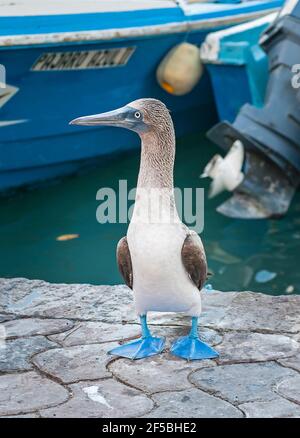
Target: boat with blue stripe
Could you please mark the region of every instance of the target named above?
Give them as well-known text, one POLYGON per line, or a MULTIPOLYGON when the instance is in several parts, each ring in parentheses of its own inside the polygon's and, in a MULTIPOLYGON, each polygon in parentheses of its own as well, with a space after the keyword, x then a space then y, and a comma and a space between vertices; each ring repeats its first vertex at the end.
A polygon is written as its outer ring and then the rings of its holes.
POLYGON ((68 121, 84 113, 90 114, 104 112, 141 97, 153 97, 162 100, 172 112, 177 136, 210 128, 218 118, 209 76, 205 69, 198 84, 187 94, 178 96, 169 93, 160 86, 156 78, 156 71, 161 61, 172 48, 181 43, 188 42, 199 47, 208 33, 257 18, 278 10, 282 6, 283 0, 249 1, 221 1, 213 3, 182 0, 129 0, 125 2, 114 0, 54 0, 41 2, 37 0, 16 0, 12 3, 0 0, 0 60, 2 76, 0 82, 0 191, 4 192, 18 187, 35 184, 43 180, 73 173, 85 165, 115 153, 127 151, 138 146, 138 139, 130 132, 103 127, 89 129, 81 128, 76 130, 68 125, 68 121))
POLYGON ((220 120, 225 120, 233 122, 241 107, 246 103, 251 103, 258 107, 263 106, 268 76, 268 59, 266 54, 259 44, 259 38, 263 31, 274 22, 278 15, 277 13, 272 13, 265 16, 249 22, 231 27, 227 29, 208 34, 202 46, 200 51, 202 62, 204 62, 211 78, 218 115, 220 120))

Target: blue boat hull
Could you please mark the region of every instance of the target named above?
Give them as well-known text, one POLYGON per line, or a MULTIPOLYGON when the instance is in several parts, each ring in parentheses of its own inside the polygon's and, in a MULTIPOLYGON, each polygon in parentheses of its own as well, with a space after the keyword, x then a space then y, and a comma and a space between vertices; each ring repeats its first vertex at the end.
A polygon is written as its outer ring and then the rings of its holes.
MULTIPOLYGON (((80 165, 79 161, 127 150, 137 147, 139 143, 137 136, 120 129, 106 128, 75 128, 68 125, 70 120, 81 115, 104 112, 121 106, 140 97, 154 97, 163 100, 172 112, 178 136, 197 130, 206 129, 217 120, 209 78, 207 74, 203 76, 200 83, 192 92, 182 98, 171 96, 161 89, 156 80, 155 71, 159 61, 173 46, 183 40, 180 35, 167 37, 126 42, 95 45, 93 49, 133 46, 137 47, 134 56, 126 66, 111 69, 72 71, 57 71, 31 72, 30 67, 40 55, 54 49, 44 49, 7 51, 2 58, 8 72, 8 83, 20 85, 20 90, 3 108, 1 116, 4 120, 25 120, 18 124, 1 127, 1 157, 0 188, 4 190, 21 185, 33 183, 39 180, 72 172, 80 165)), ((55 49, 57 51, 72 51, 73 47, 55 49)), ((91 46, 82 46, 80 51, 89 50, 91 46)))
MULTIPOLYGON (((76 172, 83 164, 118 152, 131 150, 139 146, 139 140, 136 135, 121 129, 73 127, 68 125, 69 120, 82 115, 104 112, 121 106, 133 100, 143 97, 154 97, 163 101, 171 111, 175 123, 177 137, 188 133, 207 129, 217 121, 217 114, 210 80, 206 70, 198 85, 190 93, 181 97, 169 95, 157 84, 155 72, 160 61, 175 44, 187 41, 200 45, 209 31, 215 30, 210 28, 193 31, 189 33, 181 32, 132 38, 116 38, 110 41, 83 41, 8 47, 1 47, 0 61, 6 68, 8 84, 18 88, 18 92, 0 108, 0 191, 33 184, 43 180, 76 172), (125 65, 111 68, 95 68, 52 70, 35 70, 34 66, 41 57, 51 53, 95 51, 125 47, 133 48, 134 52, 125 65)), ((167 17, 163 14, 159 20, 167 21, 167 17)))

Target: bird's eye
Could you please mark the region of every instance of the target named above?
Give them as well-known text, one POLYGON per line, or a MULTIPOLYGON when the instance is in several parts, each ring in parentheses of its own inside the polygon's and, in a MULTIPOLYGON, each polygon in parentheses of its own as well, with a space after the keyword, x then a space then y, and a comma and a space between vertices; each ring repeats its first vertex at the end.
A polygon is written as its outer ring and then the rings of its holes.
POLYGON ((141 117, 141 113, 138 111, 136 111, 134 115, 136 119, 139 119, 141 117))

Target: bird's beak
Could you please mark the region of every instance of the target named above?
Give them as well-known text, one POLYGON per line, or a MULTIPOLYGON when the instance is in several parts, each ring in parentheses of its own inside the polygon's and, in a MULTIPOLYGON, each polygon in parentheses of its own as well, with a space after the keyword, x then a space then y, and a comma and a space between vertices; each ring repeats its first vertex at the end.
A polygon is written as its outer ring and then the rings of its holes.
POLYGON ((86 116, 77 118, 69 122, 70 125, 98 126, 104 125, 105 126, 110 126, 123 127, 129 129, 131 128, 131 121, 127 119, 128 111, 128 107, 125 106, 116 110, 111 111, 99 114, 86 116))

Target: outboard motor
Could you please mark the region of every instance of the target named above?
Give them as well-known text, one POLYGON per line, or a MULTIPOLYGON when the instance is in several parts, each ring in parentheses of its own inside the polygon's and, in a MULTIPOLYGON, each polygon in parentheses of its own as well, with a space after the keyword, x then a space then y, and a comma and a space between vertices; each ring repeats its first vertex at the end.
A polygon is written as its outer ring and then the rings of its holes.
POLYGON ((214 126, 207 134, 212 141, 226 149, 230 149, 235 140, 240 140, 245 148, 245 158, 243 167, 244 179, 235 189, 231 198, 216 209, 225 215, 236 218, 256 218, 279 217, 286 214, 295 191, 300 183, 300 1, 289 0, 279 14, 276 20, 263 33, 260 39, 260 44, 268 56, 269 64, 269 75, 264 106, 259 108, 246 104, 241 108, 233 124, 226 122, 221 122, 214 126))

